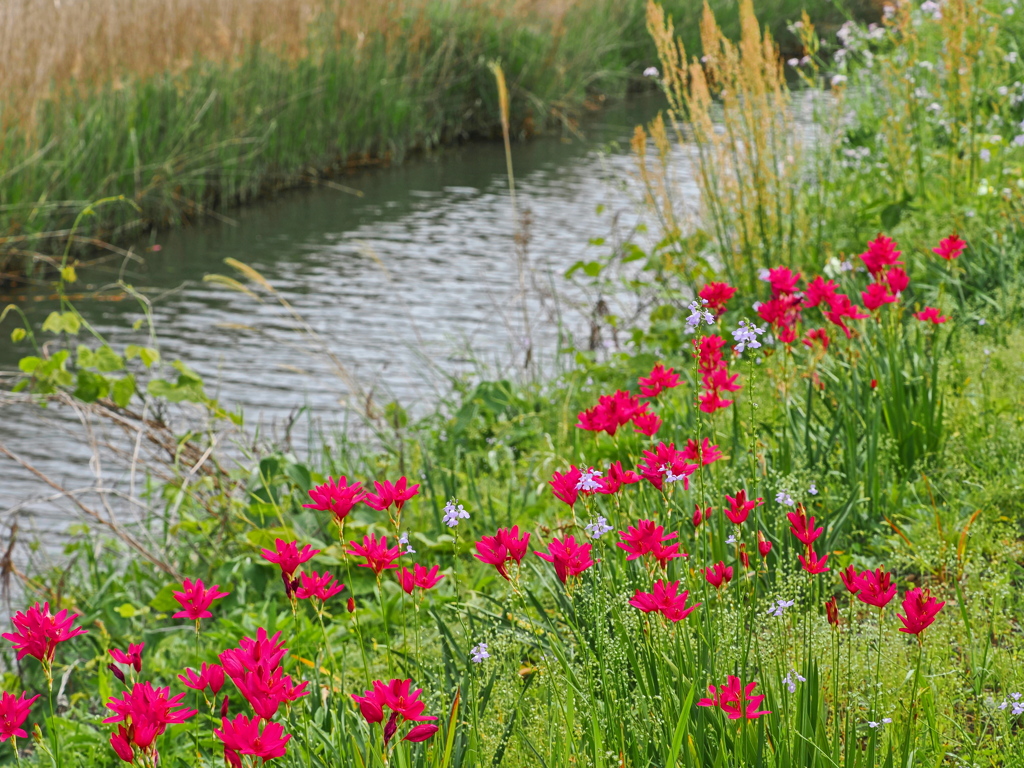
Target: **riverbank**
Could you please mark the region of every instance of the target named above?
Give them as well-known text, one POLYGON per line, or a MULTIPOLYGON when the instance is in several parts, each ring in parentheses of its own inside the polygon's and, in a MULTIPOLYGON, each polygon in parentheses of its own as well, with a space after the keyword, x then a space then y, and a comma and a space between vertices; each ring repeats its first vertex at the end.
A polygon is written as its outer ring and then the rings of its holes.
MULTIPOLYGON (((401 0, 371 7, 340 0, 330 0, 323 6, 303 0, 274 0, 260 5, 248 0, 212 5, 196 0, 166 8, 147 3, 92 8, 88 2, 61 4, 25 0, 5 7, 0 49, 15 65, 4 69, 0 123, 0 253, 8 264, 0 272, 29 274, 63 251, 75 222, 74 248, 125 246, 151 230, 184 225, 297 185, 327 183, 356 167, 400 161, 411 153, 466 140, 501 136, 498 91, 487 62, 499 62, 509 85, 511 138, 521 141, 542 130, 572 131, 582 112, 646 83, 640 73, 657 59, 644 25, 642 0, 567 3, 457 0, 441 3, 401 0), (115 197, 81 218, 87 205, 115 197), (60 29, 59 35, 39 38, 44 29, 60 29)), ((691 51, 699 47, 695 3, 669 3, 691 51)), ((800 10, 791 0, 780 0, 763 11, 781 36, 800 10)), ((833 28, 842 17, 824 1, 811 8, 833 28)), ((737 28, 735 8, 723 0, 725 27, 737 28)))

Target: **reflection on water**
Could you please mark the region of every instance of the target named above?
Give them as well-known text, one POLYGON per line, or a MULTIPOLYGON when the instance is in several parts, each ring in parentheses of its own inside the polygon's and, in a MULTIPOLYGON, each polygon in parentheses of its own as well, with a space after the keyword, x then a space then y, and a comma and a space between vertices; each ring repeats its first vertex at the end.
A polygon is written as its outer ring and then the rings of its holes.
MULTIPOLYGON (((206 379, 207 389, 231 408, 242 407, 250 424, 281 425, 295 409, 305 405, 326 426, 339 422, 343 407, 354 394, 353 380, 378 403, 394 399, 420 414, 446 389, 447 377, 468 372, 477 362, 496 369, 524 361, 528 335, 534 346, 533 361, 549 361, 557 340, 557 322, 526 280, 529 328, 524 327, 519 253, 501 145, 475 143, 439 156, 343 180, 363 197, 323 188, 299 191, 234 214, 236 225, 210 224, 161 236, 162 251, 127 269, 126 279, 152 299, 154 319, 164 360, 181 359, 206 379), (300 331, 289 309, 264 297, 264 302, 202 278, 207 273, 237 274, 223 262, 230 257, 256 268, 336 355, 349 378, 340 375, 325 353, 309 351, 310 334, 300 331)), ((654 99, 613 109, 586 128, 587 140, 548 138, 513 148, 518 206, 529 218, 527 251, 534 275, 560 277, 569 265, 599 253, 587 240, 607 234, 616 211, 627 228, 639 215, 627 145, 633 127, 660 106, 654 99)), ((0 409, 0 441, 74 488, 91 483, 87 449, 63 433, 76 429, 66 414, 50 411, 42 422, 38 411, 17 405, 0 409)), ((83 303, 80 310, 116 347, 138 337, 130 328, 142 315, 133 301, 83 303)), ((21 499, 41 492, 37 480, 0 456, 0 515, 21 499)), ((36 501, 21 510, 40 528, 61 524, 66 505, 36 501)), ((0 369, 13 370, 24 345, 17 350, 0 347, 0 369)), ((25 304, 37 319, 54 307, 45 302, 25 304)), ((567 311, 563 319, 570 331, 580 323, 567 311)))

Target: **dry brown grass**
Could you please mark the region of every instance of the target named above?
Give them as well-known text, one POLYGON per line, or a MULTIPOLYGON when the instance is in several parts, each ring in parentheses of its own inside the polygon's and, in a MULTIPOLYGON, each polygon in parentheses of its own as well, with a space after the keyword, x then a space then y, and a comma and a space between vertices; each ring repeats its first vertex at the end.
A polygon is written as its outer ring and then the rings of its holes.
POLYGON ((4 0, 0 5, 0 128, 30 118, 35 103, 71 87, 86 89, 112 83, 116 85, 125 78, 144 78, 164 72, 182 73, 199 60, 222 62, 239 61, 250 47, 257 44, 291 58, 307 56, 312 22, 326 18, 334 41, 359 46, 368 34, 397 31, 396 19, 446 5, 476 9, 484 5, 491 14, 529 19, 558 19, 580 0, 4 0))

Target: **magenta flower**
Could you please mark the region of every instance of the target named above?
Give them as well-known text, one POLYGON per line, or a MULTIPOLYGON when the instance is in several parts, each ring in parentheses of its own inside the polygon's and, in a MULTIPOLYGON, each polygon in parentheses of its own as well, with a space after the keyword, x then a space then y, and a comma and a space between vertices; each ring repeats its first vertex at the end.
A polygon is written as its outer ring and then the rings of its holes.
POLYGON ((217 695, 223 686, 225 677, 224 668, 218 664, 208 664, 203 662, 199 674, 190 668, 186 668, 185 673, 177 677, 186 687, 199 691, 209 688, 213 696, 217 695))
POLYGON ((704 569, 704 575, 707 582, 716 588, 716 590, 729 583, 733 577, 733 568, 730 566, 725 566, 724 562, 720 562, 711 567, 704 569))
POLYGON ((902 605, 905 615, 897 614, 898 618, 904 626, 899 628, 899 631, 909 634, 919 635, 934 622, 937 615, 944 606, 946 602, 941 602, 931 597, 929 592, 920 588, 915 588, 906 592, 902 605))
POLYGON ((577 467, 573 466, 565 473, 554 472, 550 484, 556 497, 571 507, 574 507, 579 495, 579 490, 578 485, 583 475, 577 467))
POLYGON ((808 517, 803 507, 799 506, 796 512, 787 513, 787 516, 791 523, 790 532, 801 542, 807 547, 810 548, 823 532, 823 527, 814 528, 815 520, 813 516, 808 517))
POLYGON ((956 233, 954 233, 948 237, 941 240, 937 248, 932 249, 935 254, 948 261, 958 258, 962 253, 966 247, 966 242, 960 239, 956 233))
POLYGON ((943 324, 948 321, 948 317, 941 315, 940 311, 934 307, 926 307, 922 310, 913 314, 913 316, 921 322, 929 322, 935 325, 943 324))
POLYGON ((334 582, 334 577, 326 571, 321 575, 314 571, 309 574, 300 572, 300 583, 295 593, 299 599, 308 599, 315 598, 324 602, 344 590, 345 584, 338 582, 334 582))
POLYGON ((733 524, 740 525, 745 522, 751 512, 757 507, 763 504, 763 498, 759 497, 755 499, 748 500, 745 489, 741 489, 735 497, 727 495, 725 497, 729 503, 728 508, 723 508, 723 513, 733 524))
POLYGON ((621 462, 617 461, 610 464, 606 477, 598 478, 597 481, 600 486, 597 492, 601 494, 614 494, 618 492, 622 486, 639 482, 641 478, 639 474, 631 470, 624 470, 622 466, 621 462))
POLYGON ((518 525, 511 528, 499 528, 495 536, 482 536, 481 541, 476 543, 477 554, 473 556, 485 564, 493 565, 504 579, 510 580, 506 566, 510 561, 520 564, 527 550, 530 533, 524 533, 520 538, 518 525))
POLYGON ((674 369, 670 368, 666 369, 661 363, 655 365, 648 377, 640 377, 638 380, 642 397, 654 398, 658 396, 662 391, 677 387, 679 380, 679 375, 674 373, 674 369))
POLYGON ((78 618, 78 614, 71 614, 66 610, 59 611, 56 615, 51 614, 48 601, 41 605, 37 602, 25 612, 18 612, 12 619, 16 632, 2 634, 3 638, 11 642, 19 660, 27 656, 32 656, 48 667, 53 661, 57 645, 85 633, 85 629, 73 627, 74 620, 78 618))
POLYGON ((652 412, 642 414, 636 415, 633 419, 634 430, 638 433, 649 437, 653 437, 661 427, 662 419, 652 412))
POLYGON ((418 494, 419 484, 407 488, 407 479, 403 476, 394 484, 387 480, 374 482, 376 493, 366 493, 363 502, 377 511, 383 511, 394 505, 399 514, 405 502, 418 494))
POLYGON ((352 698, 356 701, 364 718, 371 725, 384 722, 385 709, 391 710, 391 714, 384 728, 384 740, 385 746, 397 732, 400 724, 408 722, 417 723, 402 739, 414 742, 420 742, 429 739, 439 729, 429 722, 438 718, 422 715, 425 705, 419 698, 422 688, 410 692, 411 680, 392 679, 386 684, 379 680, 373 681, 371 690, 367 690, 362 696, 352 693, 352 698))
POLYGON ((128 732, 132 745, 144 751, 149 750, 156 738, 164 733, 168 725, 179 724, 195 715, 198 711, 179 706, 186 693, 169 696, 169 688, 154 688, 148 681, 134 684, 131 691, 124 692, 120 698, 115 697, 110 699, 106 706, 115 714, 105 719, 103 723, 114 723, 125 722, 129 723, 128 732))
POLYGON ((205 618, 211 618, 212 614, 209 609, 213 601, 224 597, 231 593, 219 591, 219 585, 214 585, 207 589, 202 580, 192 581, 186 578, 183 583, 183 591, 173 593, 174 599, 182 606, 183 610, 175 614, 171 618, 184 618, 196 621, 205 618))
POLYGON ((646 613, 658 612, 674 623, 685 619, 700 603, 687 606, 688 590, 678 594, 679 581, 669 582, 659 580, 654 583, 652 593, 646 593, 636 590, 636 594, 629 604, 646 613))
POLYGON ((115 662, 124 665, 133 667, 137 673, 142 671, 142 652, 146 643, 141 643, 137 644, 130 644, 127 653, 118 649, 110 649, 109 653, 115 662))
POLYGON ((330 511, 340 524, 348 515, 354 506, 365 499, 367 495, 362 489, 359 482, 355 482, 349 485, 345 476, 340 476, 336 482, 329 476, 326 483, 320 485, 309 491, 309 495, 314 503, 302 505, 306 508, 322 511, 330 511))
POLYGON ((635 560, 650 554, 664 567, 669 560, 683 556, 680 552, 678 543, 667 545, 663 544, 677 537, 678 533, 664 534, 664 527, 656 524, 651 520, 639 520, 636 526, 630 526, 627 531, 618 531, 622 541, 616 543, 617 547, 627 552, 627 561, 635 560))
POLYGON ((28 734, 21 728, 28 716, 32 705, 39 697, 39 695, 28 698, 24 691, 19 697, 5 691, 0 696, 0 743, 13 738, 27 738, 28 734))
POLYGON ((592 545, 588 543, 584 544, 578 544, 572 535, 566 537, 564 542, 555 537, 548 548, 548 553, 533 552, 539 557, 553 564, 555 568, 557 576, 562 583, 566 582, 567 578, 577 576, 595 564, 590 557, 592 545))
POLYGON ((830 569, 825 565, 829 554, 823 554, 819 560, 812 549, 808 546, 806 559, 804 555, 798 555, 798 559, 805 571, 812 575, 828 572, 830 569))
POLYGON ((417 587, 424 591, 432 588, 438 584, 445 576, 437 574, 439 566, 435 565, 429 569, 419 564, 414 564, 414 568, 410 571, 403 567, 397 577, 400 585, 407 594, 412 594, 413 590, 417 587))
POLYGON ((320 553, 320 550, 315 550, 307 544, 299 551, 296 541, 286 542, 281 539, 275 539, 275 550, 265 549, 261 550, 263 558, 268 561, 279 565, 283 576, 290 578, 298 567, 320 553))
POLYGON ((766 696, 752 696, 757 683, 752 682, 743 687, 738 677, 729 675, 727 679, 727 683, 719 688, 710 684, 708 688, 711 698, 703 698, 698 701, 696 706, 707 707, 716 707, 721 709, 729 719, 755 719, 770 712, 757 709, 766 696))
POLYGON ((263 721, 259 717, 249 718, 240 713, 232 720, 223 717, 221 728, 213 731, 214 735, 224 744, 228 762, 232 762, 231 755, 241 765, 240 755, 251 755, 258 758, 264 763, 269 760, 284 756, 287 752, 287 745, 292 736, 284 733, 284 727, 278 723, 263 721))
POLYGON ((367 562, 359 565, 359 567, 371 568, 378 577, 384 570, 397 568, 393 561, 399 557, 401 548, 397 544, 391 548, 387 548, 387 536, 381 536, 379 541, 375 535, 369 534, 364 536, 361 544, 351 540, 350 547, 345 553, 366 558, 367 562))
POLYGON ((891 583, 891 573, 883 572, 882 567, 873 572, 867 569, 856 577, 855 584, 858 590, 857 597, 861 602, 881 608, 888 604, 895 597, 897 590, 896 585, 891 583))

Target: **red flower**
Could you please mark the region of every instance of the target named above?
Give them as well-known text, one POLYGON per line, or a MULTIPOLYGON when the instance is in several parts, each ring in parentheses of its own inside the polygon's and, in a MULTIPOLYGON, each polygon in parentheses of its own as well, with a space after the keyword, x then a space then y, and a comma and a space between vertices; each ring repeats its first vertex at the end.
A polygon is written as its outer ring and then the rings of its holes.
POLYGON ((729 719, 756 719, 765 714, 770 714, 770 711, 758 711, 758 707, 764 699, 765 695, 752 696, 757 683, 751 682, 745 686, 741 685, 739 678, 729 675, 727 679, 727 683, 719 688, 713 685, 709 685, 708 689, 712 697, 699 699, 696 706, 709 707, 718 707, 725 713, 729 719))
POLYGON ((300 573, 300 584, 295 593, 299 599, 307 599, 316 598, 322 602, 326 602, 330 598, 344 590, 345 584, 338 582, 334 582, 334 576, 325 571, 322 575, 312 570, 311 574, 300 573))
POLYGON ((28 734, 21 728, 29 714, 32 704, 38 699, 39 695, 28 698, 24 691, 19 697, 7 692, 1 692, 0 697, 0 743, 13 738, 27 738, 28 734))
POLYGON ((283 576, 291 577, 299 566, 313 558, 321 550, 315 550, 307 544, 300 550, 296 547, 297 541, 287 542, 281 539, 275 539, 275 551, 265 548, 261 550, 263 558, 268 561, 279 565, 283 576))
POLYGON ((615 544, 627 553, 627 561, 635 560, 648 555, 653 555, 664 568, 668 560, 681 557, 678 543, 667 545, 663 544, 677 537, 678 533, 664 534, 664 527, 656 524, 651 520, 639 520, 636 526, 630 526, 627 531, 618 531, 622 541, 615 544))
POLYGON ((85 629, 72 627, 79 614, 71 614, 66 610, 61 610, 55 615, 51 614, 48 601, 41 605, 37 602, 25 612, 17 612, 12 619, 16 632, 2 634, 3 638, 9 640, 16 651, 18 661, 27 655, 34 657, 46 665, 52 663, 57 645, 85 633, 85 629))
POLYGON ((410 742, 422 742, 429 739, 439 730, 438 726, 432 723, 421 723, 411 729, 402 739, 410 742))
POLYGON ((843 294, 836 294, 829 303, 829 309, 825 314, 826 318, 831 322, 839 326, 843 331, 847 338, 851 337, 852 333, 845 323, 845 318, 854 319, 864 319, 869 317, 870 315, 862 313, 857 306, 853 304, 847 295, 843 294))
POLYGON ((773 297, 776 298, 783 295, 796 293, 797 285, 801 278, 801 273, 794 273, 785 266, 779 266, 768 271, 768 281, 770 285, 773 297))
POLYGON ((385 570, 397 568, 393 561, 399 557, 401 548, 398 544, 391 548, 387 548, 387 537, 383 534, 379 540, 372 533, 364 536, 361 544, 351 540, 350 547, 345 553, 365 558, 367 562, 358 566, 371 569, 378 576, 385 570))
POLYGON ((282 703, 294 701, 310 693, 306 690, 309 681, 303 681, 296 685, 291 677, 285 673, 282 667, 276 665, 272 668, 260 668, 244 671, 239 675, 232 675, 232 679, 239 691, 252 707, 255 713, 266 721, 275 716, 282 703))
POLYGON ((839 615, 839 610, 835 596, 831 596, 825 603, 826 616, 829 623, 833 626, 838 626, 840 622, 839 615))
POLYGON ((284 727, 278 723, 263 721, 258 717, 249 718, 240 713, 232 720, 223 717, 220 730, 216 729, 212 732, 225 746, 225 753, 231 752, 235 755, 250 755, 260 758, 263 762, 283 756, 287 753, 287 745, 292 736, 284 733, 284 727))
POLYGON ((802 301, 797 296, 787 295, 761 303, 758 307, 757 312, 761 319, 773 325, 776 329, 793 327, 801 319, 802 301))
POLYGON ((648 377, 639 377, 638 382, 642 396, 652 398, 658 396, 662 391, 677 387, 679 380, 679 375, 674 373, 674 369, 670 368, 666 369, 661 363, 655 365, 648 377))
POLYGON ((933 307, 925 307, 922 311, 916 312, 913 316, 920 321, 925 322, 930 322, 935 325, 946 323, 949 318, 941 315, 938 309, 933 307))
POLYGON ((843 583, 846 588, 851 594, 855 595, 862 589, 858 583, 858 575, 852 564, 840 572, 840 576, 843 583))
POLYGON ((148 681, 134 684, 131 691, 124 692, 121 698, 111 698, 106 705, 115 714, 102 721, 106 723, 129 722, 128 734, 130 734, 132 744, 142 750, 148 750, 158 736, 164 733, 168 725, 179 724, 197 714, 196 710, 180 707, 181 701, 185 696, 184 692, 170 697, 168 687, 154 688, 148 681))
POLYGON ((901 267, 891 267, 885 275, 886 284, 887 283, 891 292, 897 294, 905 290, 909 284, 909 278, 906 272, 901 267))
POLYGON ((888 604, 895 597, 897 589, 895 585, 891 583, 891 574, 883 571, 881 567, 874 571, 866 570, 857 577, 856 584, 859 589, 857 597, 861 602, 881 608, 888 604))
POLYGON ((723 355, 722 350, 726 343, 725 339, 717 335, 710 335, 701 338, 696 344, 697 348, 698 368, 702 374, 707 374, 711 373, 723 363, 723 355))
POLYGON ((805 512, 804 508, 800 506, 797 511, 788 513, 787 516, 791 523, 791 533, 809 549, 823 531, 823 527, 814 528, 815 518, 812 516, 808 517, 805 512))
POLYGON ((812 308, 817 306, 822 303, 829 303, 832 298, 837 293, 838 285, 830 280, 826 280, 819 276, 808 283, 803 305, 808 308, 812 308))
POLYGON ((688 598, 688 591, 684 590, 681 594, 678 593, 679 581, 667 582, 659 580, 654 583, 652 593, 644 593, 637 589, 633 599, 628 603, 646 613, 659 612, 672 622, 677 622, 686 618, 701 603, 696 603, 688 607, 686 603, 688 598))
POLYGON ((900 632, 917 635, 933 623, 938 613, 944 606, 946 602, 940 602, 930 596, 929 592, 920 588, 915 588, 906 592, 902 605, 906 615, 896 614, 904 626, 899 628, 900 632))
POLYGON ((939 246, 933 249, 933 253, 948 261, 959 257, 966 247, 966 243, 958 237, 956 233, 940 241, 939 246))
POLYGON ((895 250, 896 242, 892 239, 880 234, 876 239, 868 243, 868 250, 860 256, 869 272, 874 276, 885 270, 886 267, 903 264, 898 259, 902 252, 895 250))
POLYGON ((136 672, 141 672, 142 666, 142 652, 146 643, 141 643, 137 644, 130 644, 127 653, 118 649, 110 649, 109 653, 115 662, 133 667, 136 672))
POLYGON ((726 311, 726 304, 733 296, 736 292, 736 288, 730 286, 724 282, 712 282, 707 284, 699 291, 698 296, 707 302, 704 306, 708 311, 713 312, 718 316, 726 311))
POLYGON ((577 427, 589 431, 604 431, 613 436, 618 428, 632 421, 634 417, 645 412, 648 407, 646 403, 640 403, 639 398, 634 396, 627 392, 619 390, 613 395, 601 395, 597 405, 580 413, 577 427))
POLYGON ((534 551, 535 555, 553 564, 555 568, 557 576, 561 582, 565 583, 568 577, 577 576, 595 564, 590 557, 592 545, 588 543, 584 544, 578 544, 572 535, 566 537, 564 542, 555 537, 548 548, 548 553, 534 551))
POLYGON ((638 466, 641 476, 661 491, 665 482, 674 479, 683 479, 685 490, 689 487, 688 477, 697 469, 699 465, 687 463, 682 453, 676 450, 674 443, 666 444, 662 442, 656 446, 654 451, 644 450, 645 463, 638 466))
POLYGON ((339 523, 347 516, 355 505, 365 499, 367 495, 362 489, 360 482, 355 482, 349 485, 345 476, 340 476, 336 482, 329 476, 326 483, 318 486, 308 492, 314 503, 302 505, 306 508, 322 511, 331 511, 339 523))
POLYGON ((183 610, 175 614, 171 618, 184 618, 195 621, 205 618, 212 618, 212 614, 209 609, 213 601, 220 599, 231 593, 219 591, 219 584, 206 588, 202 580, 197 579, 194 582, 186 578, 183 583, 183 591, 173 593, 173 597, 181 606, 183 610))
POLYGON ((705 413, 711 414, 732 404, 735 401, 722 398, 716 390, 709 390, 699 396, 700 404, 700 410, 705 413))
POLYGON ((429 590, 438 584, 445 577, 437 574, 439 566, 435 564, 430 570, 419 564, 414 564, 414 569, 410 571, 403 567, 398 575, 398 581, 403 590, 408 594, 412 594, 413 590, 417 587, 423 590, 429 590))
POLYGON ((723 562, 719 562, 712 567, 703 569, 706 581, 717 589, 728 583, 733 578, 733 568, 730 566, 725 566, 723 562))
POLYGON ((556 497, 573 508, 579 496, 580 490, 578 486, 583 475, 577 467, 572 466, 569 471, 564 473, 554 472, 552 478, 549 482, 556 497))
POLYGON ((531 533, 524 533, 520 539, 518 526, 514 526, 510 529, 500 527, 495 536, 484 536, 476 544, 477 553, 474 557, 487 564, 494 565, 502 577, 509 581, 506 563, 513 561, 519 564, 525 555, 531 533))
POLYGON ((686 461, 691 461, 703 465, 708 465, 722 458, 722 454, 717 445, 711 445, 709 438, 704 438, 700 445, 695 439, 688 439, 686 447, 680 451, 680 456, 686 461))
POLYGON ((634 428, 636 432, 652 438, 657 433, 663 421, 654 412, 635 415, 633 421, 634 428))
POLYGON ((126 729, 124 725, 119 725, 117 731, 110 736, 110 745, 121 760, 125 762, 132 763, 135 757, 132 742, 133 728, 126 729))
POLYGON ((745 489, 738 492, 735 497, 727 495, 725 497, 729 503, 728 508, 722 508, 725 515, 733 524, 740 525, 745 522, 749 515, 755 508, 763 504, 763 498, 759 497, 748 501, 745 489))
POLYGON ((823 554, 819 560, 812 549, 808 548, 806 559, 804 555, 799 555, 798 558, 804 570, 813 575, 828 572, 830 569, 825 565, 829 554, 823 554))
POLYGON ((868 310, 876 310, 884 304, 896 302, 897 298, 889 293, 887 286, 880 283, 871 283, 866 290, 861 293, 864 305, 868 310))
POLYGON ((257 629, 257 638, 243 637, 239 642, 239 647, 223 651, 219 655, 219 659, 227 675, 234 679, 239 678, 248 670, 258 670, 268 673, 277 667, 287 652, 280 639, 282 633, 278 632, 270 638, 263 627, 257 629))
POLYGON ((213 696, 217 695, 223 686, 225 677, 225 672, 223 667, 217 664, 211 664, 203 663, 198 674, 190 668, 186 668, 185 673, 177 677, 186 687, 200 691, 209 688, 213 696))
POLYGON ((638 483, 641 479, 640 475, 634 471, 623 469, 621 463, 617 461, 611 464, 608 471, 604 477, 596 479, 600 486, 598 493, 605 494, 613 494, 618 492, 623 485, 638 483))
POLYGON ((388 480, 374 482, 376 493, 365 493, 363 500, 370 507, 378 511, 384 511, 394 505, 399 514, 405 502, 418 494, 419 484, 407 488, 407 479, 403 476, 394 485, 388 480))
POLYGON ((709 519, 713 510, 711 506, 709 506, 702 510, 698 504, 695 504, 695 510, 693 516, 693 524, 695 528, 699 527, 701 523, 709 519))
POLYGON ((802 342, 806 346, 813 349, 815 342, 820 342, 823 351, 828 349, 829 343, 829 337, 826 329, 822 328, 808 330, 802 342))
POLYGON ((759 530, 757 534, 758 549, 761 556, 765 559, 772 549, 772 543, 766 539, 763 533, 759 530))

